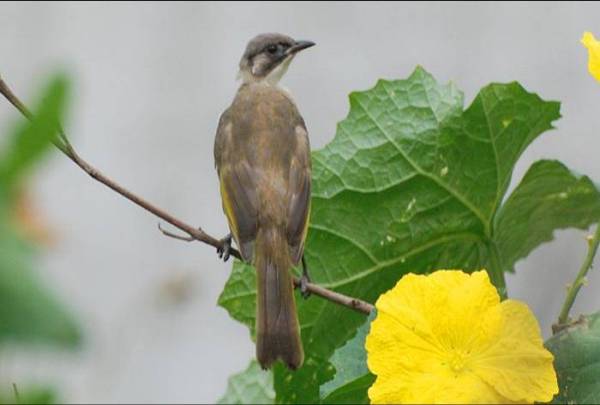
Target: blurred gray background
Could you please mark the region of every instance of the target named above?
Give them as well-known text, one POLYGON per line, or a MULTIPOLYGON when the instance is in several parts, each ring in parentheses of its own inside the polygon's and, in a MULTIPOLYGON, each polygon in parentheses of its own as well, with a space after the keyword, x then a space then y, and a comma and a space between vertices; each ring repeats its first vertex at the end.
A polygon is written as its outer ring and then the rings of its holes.
MULTIPOLYGON (((347 93, 372 87, 378 78, 404 78, 420 63, 441 82, 452 80, 465 92, 468 105, 480 87, 490 82, 517 80, 544 98, 562 101, 562 118, 554 129, 529 147, 516 169, 513 186, 532 162, 540 158, 558 158, 577 171, 600 180, 600 85, 587 74, 587 52, 578 41, 586 29, 600 34, 600 4, 575 3, 498 3, 492 4, 440 3, 389 4, 375 3, 154 3, 148 4, 0 3, 0 73, 27 102, 48 75, 61 69, 74 77, 72 110, 66 126, 79 153, 111 177, 180 218, 218 237, 226 232, 212 156, 213 138, 220 113, 228 106, 236 90, 237 65, 247 40, 259 32, 280 31, 298 38, 314 40, 319 45, 296 58, 283 83, 293 93, 307 123, 313 148, 321 147, 334 137, 336 123, 348 113, 347 93)), ((68 402, 214 402, 224 391, 229 374, 245 368, 254 351, 246 329, 215 305, 231 266, 218 261, 213 249, 199 243, 188 244, 163 237, 156 229, 157 219, 87 177, 68 160, 57 154, 46 160, 33 184, 35 203, 55 233, 55 247, 46 251, 39 266, 42 275, 76 312, 86 331, 86 345, 76 354, 10 351, 1 353, 0 381, 57 383, 68 402)), ((564 285, 572 280, 586 252, 585 231, 563 231, 517 266, 517 273, 508 277, 510 296, 527 301, 537 315, 546 337, 564 299, 564 285)), ((576 313, 600 309, 600 271, 592 271, 589 288, 584 288, 575 307, 576 313)), ((0 103, 0 134, 17 115, 3 99, 0 103)))

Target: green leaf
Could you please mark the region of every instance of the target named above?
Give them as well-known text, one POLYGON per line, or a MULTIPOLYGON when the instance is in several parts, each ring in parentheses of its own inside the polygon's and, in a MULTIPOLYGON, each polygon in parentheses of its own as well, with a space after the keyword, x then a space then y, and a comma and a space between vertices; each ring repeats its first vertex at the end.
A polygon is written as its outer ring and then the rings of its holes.
POLYGON ((559 395, 554 398, 554 403, 585 404, 596 404, 600 402, 600 312, 589 316, 581 317, 579 321, 571 327, 556 334, 546 342, 546 346, 555 355, 554 366, 558 376, 559 386, 559 395))
POLYGON ((324 404, 369 404, 368 391, 375 381, 375 376, 369 373, 350 381, 346 384, 328 395, 323 401, 324 404))
POLYGON ((217 402, 220 404, 270 404, 274 403, 275 394, 273 390, 273 376, 271 371, 266 371, 261 369, 257 362, 253 360, 248 367, 244 371, 234 375, 229 378, 227 390, 224 396, 217 402))
POLYGON ((23 122, 9 137, 9 143, 0 160, 0 187, 5 189, 16 183, 19 179, 34 163, 38 162, 42 154, 49 149, 56 133, 58 123, 63 117, 66 106, 67 81, 64 77, 58 76, 52 80, 43 93, 41 99, 33 113, 32 121, 23 122))
POLYGON ((324 403, 369 403, 367 391, 374 381, 374 377, 369 371, 367 367, 367 354, 365 348, 365 344, 366 338, 370 329, 370 324, 376 315, 376 311, 372 311, 365 323, 358 329, 355 337, 350 340, 343 346, 335 351, 331 358, 331 362, 336 371, 334 379, 322 385, 320 389, 320 395, 324 403))
POLYGON ((37 275, 32 270, 34 249, 23 241, 3 222, 0 216, 0 344, 5 342, 32 343, 49 343, 69 347, 75 347, 79 342, 81 337, 79 329, 72 316, 54 296, 40 282, 37 275))
POLYGON ((252 335, 252 340, 254 340, 255 330, 256 300, 256 289, 255 285, 256 281, 255 272, 254 268, 247 266, 236 260, 234 263, 233 268, 225 289, 221 294, 218 300, 218 305, 226 309, 235 319, 249 327, 252 335))
MULTIPOLYGON (((509 183, 514 165, 524 149, 559 117, 559 103, 545 101, 523 89, 518 83, 492 84, 482 89, 470 106, 463 111, 463 94, 452 84, 440 85, 423 68, 418 68, 407 80, 380 80, 372 90, 351 93, 349 117, 339 123, 335 139, 324 148, 313 153, 313 186, 311 219, 305 254, 313 281, 327 288, 371 302, 408 272, 423 273, 442 268, 459 268, 467 271, 488 268, 497 286, 501 286, 503 265, 494 238, 494 220, 509 183)), ((364 323, 364 316, 321 299, 298 300, 298 310, 306 359, 303 367, 293 373, 276 366, 274 373, 277 402, 319 402, 319 386, 334 376, 329 360, 334 351, 352 337, 358 327, 364 323)), ((230 280, 219 300, 234 318, 254 328, 254 272, 251 267, 236 263, 230 280)))
POLYGON ((588 177, 575 174, 558 161, 541 160, 532 165, 520 183, 498 213, 495 238, 500 252, 507 267, 512 268, 516 261, 527 256, 533 249, 544 242, 552 240, 554 230, 573 227, 585 230, 600 219, 600 193, 593 183, 588 177))

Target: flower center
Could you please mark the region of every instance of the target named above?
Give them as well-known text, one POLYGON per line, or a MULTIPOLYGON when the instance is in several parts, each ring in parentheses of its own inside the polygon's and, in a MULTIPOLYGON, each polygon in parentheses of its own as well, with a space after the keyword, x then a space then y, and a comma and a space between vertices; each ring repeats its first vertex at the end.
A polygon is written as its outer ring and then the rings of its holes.
POLYGON ((446 368, 447 367, 455 374, 468 371, 470 367, 470 363, 472 356, 472 350, 470 349, 452 348, 446 352, 446 358, 443 364, 446 368))
POLYGON ((466 356, 461 352, 454 352, 451 356, 450 358, 449 365, 451 369, 455 372, 459 372, 463 370, 465 368, 466 362, 466 356))

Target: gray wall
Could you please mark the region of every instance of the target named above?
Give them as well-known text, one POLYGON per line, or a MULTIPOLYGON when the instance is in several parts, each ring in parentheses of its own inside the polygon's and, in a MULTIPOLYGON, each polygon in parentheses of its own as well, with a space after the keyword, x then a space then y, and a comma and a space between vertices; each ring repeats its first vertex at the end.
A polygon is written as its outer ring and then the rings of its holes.
MULTIPOLYGON (((347 93, 371 87, 378 78, 404 78, 420 63, 442 81, 454 80, 471 101, 478 89, 489 82, 517 80, 546 99, 562 100, 562 116, 557 128, 530 146, 518 166, 514 178, 518 180, 532 161, 544 157, 561 159, 572 168, 600 180, 600 113, 600 85, 586 73, 586 52, 579 42, 583 30, 600 31, 600 4, 485 4, 447 3, 378 4, 284 3, 202 4, 53 4, 1 3, 0 8, 0 72, 27 101, 46 75, 61 68, 75 77, 73 110, 66 126, 81 154, 110 176, 183 219, 218 236, 226 231, 212 158, 212 144, 218 117, 234 96, 237 63, 247 40, 258 32, 279 31, 319 43, 296 60, 283 83, 292 91, 306 120, 315 149, 332 139, 336 124, 348 111, 347 93)), ((213 250, 200 244, 188 244, 164 238, 156 229, 157 220, 87 177, 64 158, 56 155, 45 163, 34 184, 36 202, 57 234, 57 246, 45 254, 40 267, 49 283, 75 308, 87 332, 87 343, 81 352, 71 355, 6 351, 0 354, 0 381, 54 381, 62 388, 66 400, 76 402, 212 402, 224 391, 227 376, 245 367, 254 352, 246 329, 214 305, 231 267, 217 261, 213 250)), ((584 232, 564 231, 517 266, 517 274, 508 277, 510 296, 526 300, 539 318, 546 336, 564 298, 564 285, 572 279, 585 254, 584 232)), ((600 287, 600 272, 591 272, 590 287, 583 290, 575 311, 600 309, 600 297, 592 292, 600 287)), ((6 128, 15 111, 0 102, 0 132, 6 128)))

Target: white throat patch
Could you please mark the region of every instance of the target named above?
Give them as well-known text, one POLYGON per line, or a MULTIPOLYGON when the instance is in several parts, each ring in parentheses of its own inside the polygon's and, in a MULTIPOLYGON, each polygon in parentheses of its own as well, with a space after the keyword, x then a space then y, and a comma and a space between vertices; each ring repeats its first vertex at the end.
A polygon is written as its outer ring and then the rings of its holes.
POLYGON ((254 75, 255 72, 251 72, 247 70, 241 70, 238 72, 237 79, 241 79, 245 83, 262 83, 273 86, 276 86, 287 71, 291 62, 295 55, 289 55, 286 59, 277 66, 266 76, 261 78, 254 75))
POLYGON ((291 62, 295 55, 291 55, 287 56, 285 60, 277 66, 268 74, 264 80, 266 80, 268 84, 273 85, 277 85, 278 83, 287 71, 291 62))

